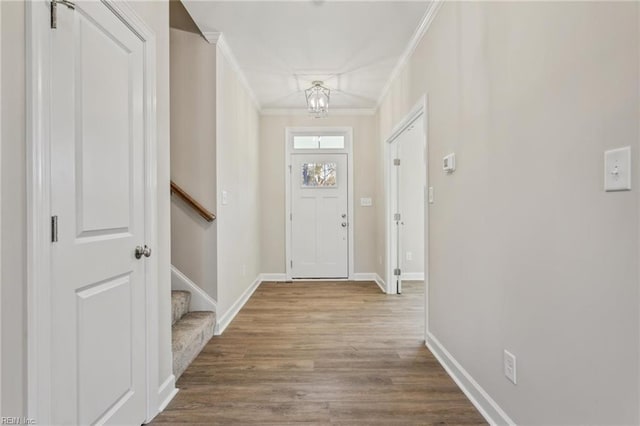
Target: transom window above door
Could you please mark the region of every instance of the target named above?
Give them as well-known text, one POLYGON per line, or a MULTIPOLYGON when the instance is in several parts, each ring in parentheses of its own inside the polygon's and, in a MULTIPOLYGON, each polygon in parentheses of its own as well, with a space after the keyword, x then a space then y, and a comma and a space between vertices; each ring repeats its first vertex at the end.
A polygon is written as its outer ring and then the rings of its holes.
POLYGON ((326 149, 345 149, 345 135, 325 135, 321 136, 313 135, 295 135, 293 138, 293 149, 307 149, 311 150, 326 149))

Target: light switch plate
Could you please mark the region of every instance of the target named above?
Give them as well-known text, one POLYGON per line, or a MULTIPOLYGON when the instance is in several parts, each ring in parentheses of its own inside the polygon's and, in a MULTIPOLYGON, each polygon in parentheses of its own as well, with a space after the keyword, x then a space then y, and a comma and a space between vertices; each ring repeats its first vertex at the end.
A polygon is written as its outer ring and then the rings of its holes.
POLYGON ((450 174, 454 172, 456 169, 455 153, 451 153, 443 157, 443 171, 450 174))
POLYGON ((513 354, 506 350, 504 350, 504 355, 503 359, 504 367, 504 373, 508 380, 510 380, 514 385, 517 384, 516 365, 516 358, 513 354))
POLYGON ((606 151, 604 157, 604 187, 605 191, 626 191, 631 189, 631 147, 627 146, 622 148, 606 151))
POLYGON ((360 205, 363 206, 372 206, 372 198, 368 197, 366 197, 360 199, 360 205))

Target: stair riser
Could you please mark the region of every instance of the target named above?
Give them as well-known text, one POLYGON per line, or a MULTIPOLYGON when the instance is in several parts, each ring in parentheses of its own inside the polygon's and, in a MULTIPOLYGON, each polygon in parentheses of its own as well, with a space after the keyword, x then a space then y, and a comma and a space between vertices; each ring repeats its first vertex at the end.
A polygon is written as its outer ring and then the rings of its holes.
POLYGON ((202 350, 209 340, 213 337, 216 320, 214 312, 192 312, 188 314, 173 327, 173 340, 172 344, 173 354, 173 366, 174 376, 178 379, 186 369, 202 350))
POLYGON ((181 291, 172 291, 172 326, 189 312, 190 306, 191 295, 189 292, 181 291))

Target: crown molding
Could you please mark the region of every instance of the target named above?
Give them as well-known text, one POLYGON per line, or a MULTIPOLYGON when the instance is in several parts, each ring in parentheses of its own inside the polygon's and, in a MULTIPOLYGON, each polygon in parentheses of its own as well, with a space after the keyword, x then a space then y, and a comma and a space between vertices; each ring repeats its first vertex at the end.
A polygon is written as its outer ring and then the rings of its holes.
POLYGON ((244 87, 257 110, 261 113, 262 108, 254 92, 248 82, 244 73, 238 63, 222 32, 216 32, 209 31, 205 32, 201 32, 206 41, 217 46, 219 50, 227 60, 232 68, 236 73, 240 81, 244 87))
MULTIPOLYGON (((328 117, 335 116, 371 116, 375 115, 377 108, 330 108, 329 110, 328 117)), ((306 108, 265 108, 261 110, 261 115, 266 116, 307 116, 309 114, 306 108)))
POLYGON ((222 33, 220 32, 214 32, 208 31, 210 32, 202 32, 203 37, 211 44, 217 44, 218 41, 222 35, 222 33))
POLYGON ((390 89, 394 81, 408 62, 420 42, 429 29, 445 0, 432 0, 429 5, 418 27, 414 33, 409 43, 393 69, 377 101, 377 107, 379 107, 390 89))

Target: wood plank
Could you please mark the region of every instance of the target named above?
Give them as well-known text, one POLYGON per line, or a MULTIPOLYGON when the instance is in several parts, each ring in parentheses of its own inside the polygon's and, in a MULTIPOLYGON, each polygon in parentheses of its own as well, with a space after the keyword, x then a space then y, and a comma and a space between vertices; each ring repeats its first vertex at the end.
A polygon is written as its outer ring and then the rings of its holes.
POLYGON ((391 296, 382 294, 373 282, 310 282, 306 283, 263 283, 222 336, 215 336, 177 383, 181 390, 165 411, 156 418, 153 424, 243 424, 280 425, 295 424, 352 425, 391 424, 398 425, 421 424, 457 424, 464 425, 487 424, 423 344, 423 283, 405 283, 403 295, 391 296))

